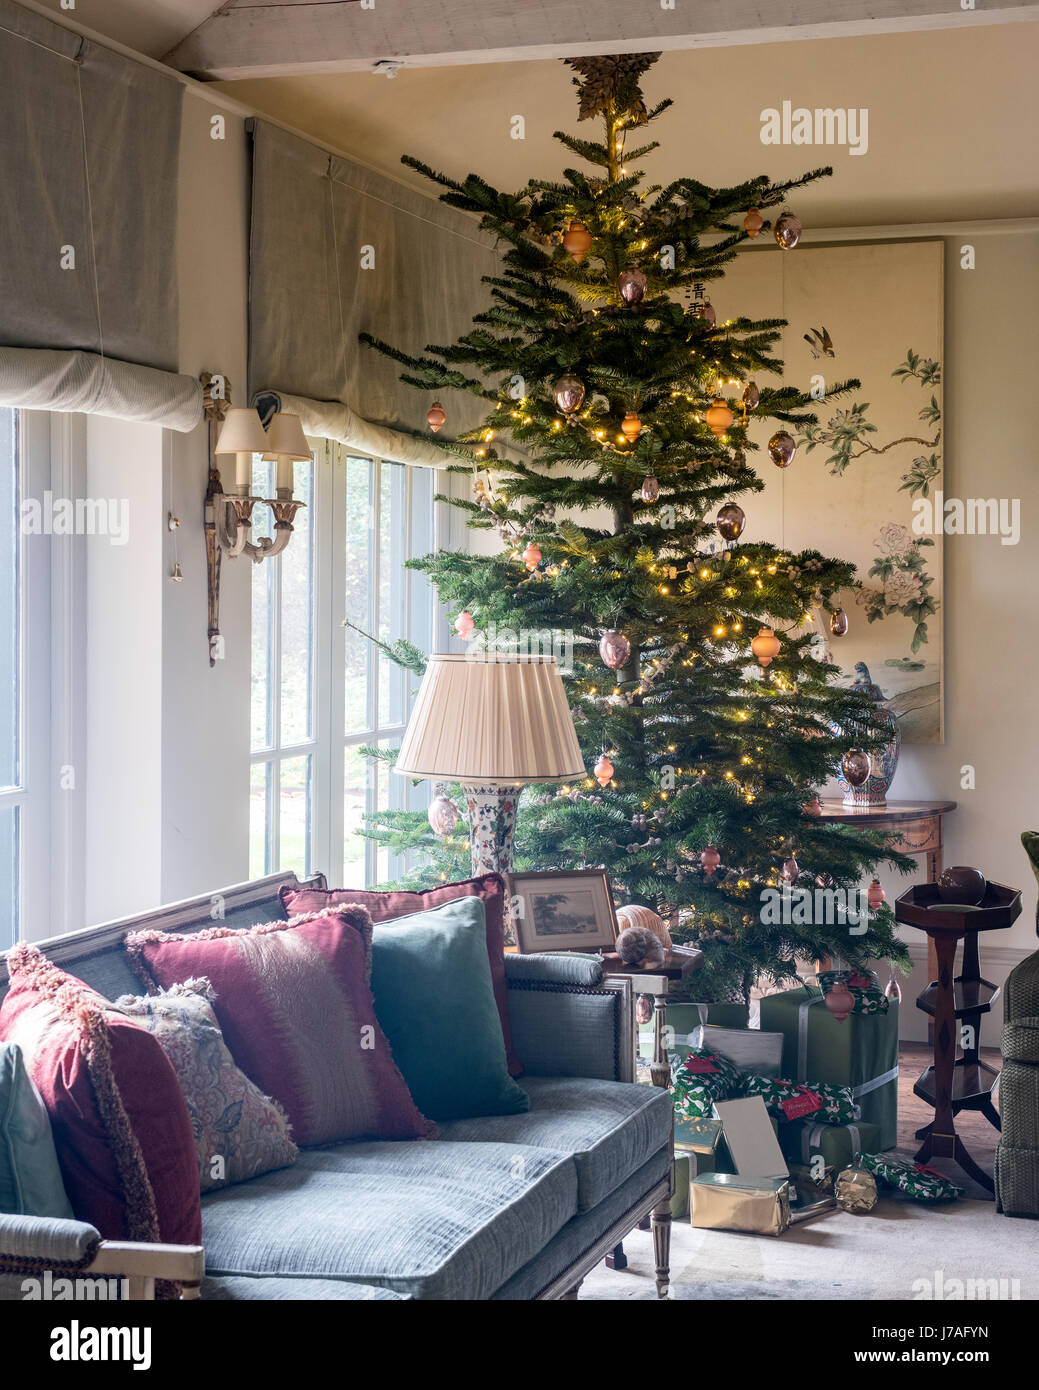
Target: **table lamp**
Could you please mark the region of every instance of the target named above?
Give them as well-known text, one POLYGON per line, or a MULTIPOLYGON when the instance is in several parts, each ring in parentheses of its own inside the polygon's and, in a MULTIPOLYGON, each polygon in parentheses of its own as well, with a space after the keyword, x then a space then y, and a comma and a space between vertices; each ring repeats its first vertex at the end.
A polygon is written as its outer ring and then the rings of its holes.
POLYGON ((585 766, 555 658, 522 654, 479 656, 431 655, 401 746, 394 771, 413 778, 461 782, 469 810, 472 874, 512 871, 516 808, 524 784, 564 782, 585 776, 585 766))

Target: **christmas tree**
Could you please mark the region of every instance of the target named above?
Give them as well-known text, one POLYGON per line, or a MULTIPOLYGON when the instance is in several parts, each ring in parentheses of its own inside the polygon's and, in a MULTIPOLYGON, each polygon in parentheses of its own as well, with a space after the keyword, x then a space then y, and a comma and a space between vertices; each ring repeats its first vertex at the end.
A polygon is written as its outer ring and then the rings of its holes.
MULTIPOLYGON (((854 582, 854 567, 814 550, 792 553, 767 543, 739 544, 745 516, 738 500, 763 489, 747 428, 752 421, 776 422, 764 466, 789 464, 796 432, 815 422, 808 398, 791 386, 766 384, 783 370, 773 353, 782 319, 717 321, 704 292, 748 237, 771 225, 760 213, 783 205, 792 189, 831 172, 821 168, 787 184, 761 177, 718 190, 687 177, 649 187, 633 164, 657 146, 624 147, 672 103, 646 108, 639 82, 658 54, 572 59, 582 118, 601 121, 601 140, 555 135, 589 170, 567 168, 560 182, 532 180, 516 195, 499 192, 475 174, 460 183, 407 156, 404 161, 444 188, 442 202, 475 213, 505 247, 500 275, 487 278, 491 303, 461 340, 414 357, 368 337, 365 342, 403 364, 402 380, 437 397, 446 387, 472 392, 488 405, 480 428, 435 439, 474 479, 468 525, 497 531, 504 547, 494 555, 441 551, 417 563, 452 607, 459 631, 487 643, 494 634, 551 634, 573 660, 565 681, 588 773, 583 785, 526 789, 517 826, 518 869, 606 867, 620 901, 647 904, 671 919, 673 938, 704 947, 708 967, 697 979, 698 998, 746 998, 755 979, 789 980, 796 959, 838 956, 851 967, 882 956, 906 962, 886 905, 851 918, 797 895, 795 911, 775 911, 782 885, 857 890, 879 861, 908 865, 876 834, 818 822, 809 803, 851 745, 876 751, 889 737, 860 692, 842 688, 810 622, 814 611, 842 625, 836 596, 854 582)), ((413 884, 468 875, 466 827, 435 837, 424 814, 385 811, 371 818, 367 833, 411 858, 413 884)), ((775 223, 775 238, 793 255, 801 226, 790 212, 775 223)), ((418 673, 423 656, 400 643, 390 655, 418 673)), ((859 385, 847 381, 829 389, 830 397, 859 385)), ((436 400, 429 423, 444 423, 436 400)))

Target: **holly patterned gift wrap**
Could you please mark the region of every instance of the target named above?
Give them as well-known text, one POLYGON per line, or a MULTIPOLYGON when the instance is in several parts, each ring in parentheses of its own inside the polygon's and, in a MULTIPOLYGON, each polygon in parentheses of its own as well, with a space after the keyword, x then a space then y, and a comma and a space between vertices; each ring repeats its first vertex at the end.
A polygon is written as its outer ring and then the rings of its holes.
POLYGON ((672 1057, 670 1086, 676 1119, 676 1134, 681 1138, 677 1128, 677 1120, 702 1120, 710 1117, 714 1101, 726 1098, 737 1091, 740 1074, 728 1059, 702 1049, 693 1049, 684 1057, 672 1057))
POLYGON ((779 1134, 780 1143, 784 1154, 792 1162, 809 1166, 820 1156, 825 1167, 839 1170, 850 1166, 857 1155, 864 1151, 875 1151, 879 1144, 879 1130, 876 1125, 864 1122, 841 1125, 822 1124, 809 1119, 797 1122, 781 1124, 779 1134))
POLYGON ((787 1079, 746 1074, 742 1079, 741 1095, 762 1097, 769 1112, 775 1119, 791 1121, 809 1117, 816 1124, 840 1126, 855 1122, 859 1117, 858 1107, 853 1098, 851 1088, 813 1082, 805 1083, 787 1079))
POLYGON ((877 1181, 899 1190, 913 1200, 924 1202, 936 1202, 953 1200, 964 1195, 964 1189, 958 1186, 937 1170, 902 1155, 864 1152, 860 1158, 860 1166, 873 1174, 877 1181))
POLYGON ((879 1150, 893 1147, 897 1139, 897 1097, 899 1009, 896 1001, 887 1000, 888 1008, 877 1012, 856 1012, 839 1022, 826 1007, 821 989, 809 986, 762 997, 760 1005, 760 1025, 763 1030, 783 1032, 783 1075, 798 1081, 850 1087, 863 1121, 877 1125, 880 1131, 879 1150))
POLYGON ((846 984, 855 1002, 851 1010, 852 1014, 871 1014, 887 1012, 890 1002, 881 989, 875 971, 820 971, 816 978, 821 989, 826 992, 840 979, 846 984))

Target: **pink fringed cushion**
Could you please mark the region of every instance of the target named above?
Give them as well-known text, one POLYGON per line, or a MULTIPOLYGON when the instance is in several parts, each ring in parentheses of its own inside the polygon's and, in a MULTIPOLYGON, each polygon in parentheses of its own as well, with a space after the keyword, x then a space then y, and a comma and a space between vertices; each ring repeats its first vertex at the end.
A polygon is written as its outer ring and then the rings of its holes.
POLYGON ((158 1040, 173 1067, 185 1097, 196 1144, 200 1186, 203 1192, 246 1180, 295 1163, 298 1153, 287 1117, 277 1103, 264 1095, 236 1064, 225 1043, 213 1009, 213 988, 207 979, 191 979, 157 995, 120 997, 113 1007, 143 1025, 158 1040))
POLYGON ((382 891, 346 889, 325 890, 281 888, 280 898, 289 918, 298 913, 317 912, 335 905, 358 904, 367 909, 373 921, 379 923, 425 911, 461 897, 479 896, 484 902, 487 946, 495 1001, 501 1022, 509 1074, 515 1078, 523 1073, 523 1065, 513 1051, 504 960, 504 927, 505 885, 501 875, 493 873, 423 891, 400 890, 382 891))
POLYGON ((93 1224, 105 1239, 197 1244, 201 1239, 201 1213, 196 1151, 187 1107, 173 1068, 156 1039, 82 982, 53 965, 36 947, 22 944, 7 955, 11 984, 0 1010, 0 1038, 17 1044, 48 1112, 62 1176, 76 1218, 93 1224))
POLYGON ((435 1128, 416 1108, 376 1018, 370 986, 372 922, 362 907, 345 906, 250 928, 214 928, 187 935, 151 931, 127 935, 127 954, 149 989, 167 988, 195 977, 207 977, 214 991, 214 1010, 234 1060, 261 1091, 277 1100, 288 1115, 296 1142, 304 1146, 361 1138, 395 1140, 429 1137, 435 1128))

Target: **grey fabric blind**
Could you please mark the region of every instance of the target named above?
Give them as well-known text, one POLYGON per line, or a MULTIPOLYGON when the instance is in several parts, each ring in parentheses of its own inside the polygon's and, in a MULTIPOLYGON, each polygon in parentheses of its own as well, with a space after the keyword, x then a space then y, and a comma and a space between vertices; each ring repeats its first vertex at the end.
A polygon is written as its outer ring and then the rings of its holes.
POLYGON ((178 333, 175 249, 177 171, 182 87, 172 78, 91 42, 36 13, 0 0, 0 160, 4 186, 0 206, 0 345, 12 348, 79 350, 169 372, 177 367, 178 333))
POLYGON ((202 390, 200 382, 194 378, 127 363, 86 352, 8 348, 0 347, 0 405, 57 411, 90 413, 137 421, 157 423, 182 433, 192 430, 202 418, 202 390))
MULTIPOLYGON (((363 330, 407 352, 420 353, 429 344, 448 344, 471 327, 472 316, 487 304, 488 291, 480 279, 499 268, 493 242, 470 217, 257 119, 252 123, 253 170, 250 248, 250 389, 254 396, 267 392, 297 398, 291 408, 303 414, 305 426, 368 453, 439 467, 451 460, 442 451, 401 431, 426 431, 425 414, 433 399, 399 381, 400 366, 357 341, 363 330)), ((445 436, 476 425, 486 413, 486 403, 466 392, 446 391, 440 396, 448 418, 445 436)))

